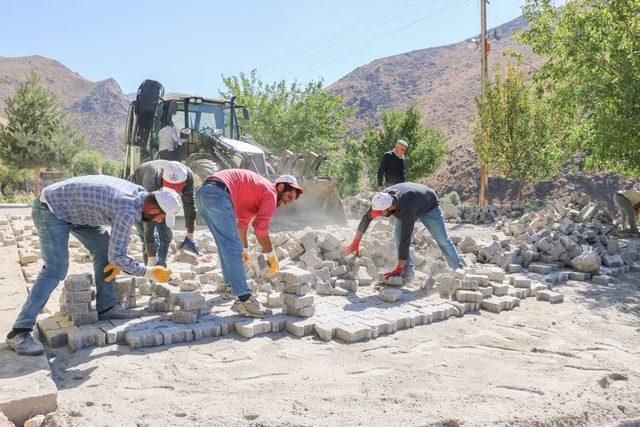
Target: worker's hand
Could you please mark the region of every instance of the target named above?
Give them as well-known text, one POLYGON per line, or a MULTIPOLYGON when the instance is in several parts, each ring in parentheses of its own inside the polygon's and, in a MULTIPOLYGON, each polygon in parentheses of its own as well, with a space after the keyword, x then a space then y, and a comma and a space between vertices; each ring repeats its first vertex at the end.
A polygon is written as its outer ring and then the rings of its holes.
POLYGON ((383 186, 378 186, 378 187, 377 191, 380 192, 381 192, 385 189, 384 188, 383 186))
POLYGON ((350 255, 348 254, 354 253, 358 256, 360 256, 360 251, 359 247, 360 243, 360 239, 354 238, 354 240, 347 246, 343 249, 343 252, 345 256, 350 255))
POLYGON ((146 265, 149 266, 154 266, 157 264, 158 260, 157 256, 148 256, 146 265))
POLYGON ((279 265, 277 257, 274 250, 270 252, 265 254, 269 268, 267 272, 268 275, 273 275, 279 271, 279 265))
POLYGON ((385 273, 384 276, 385 279, 389 279, 390 277, 397 276, 401 275, 404 269, 405 268, 399 265, 398 265, 395 270, 385 273))
POLYGON ((634 208, 636 216, 639 216, 640 214, 640 202, 635 205, 634 204, 634 208))
POLYGON ((104 268, 103 271, 105 274, 105 281, 108 282, 112 281, 121 271, 116 265, 112 263, 108 263, 104 268))
POLYGON ((179 245, 180 249, 185 249, 195 253, 197 255, 199 255, 199 244, 193 240, 193 234, 186 234, 185 238, 181 244, 179 245))
POLYGON ((160 282, 167 282, 172 274, 172 270, 165 267, 160 266, 156 265, 158 266, 148 267, 146 272, 144 276, 148 279, 153 280, 160 282))
POLYGON ((250 259, 250 255, 248 249, 249 248, 243 248, 242 257, 243 255, 243 264, 245 265, 249 265, 250 259))

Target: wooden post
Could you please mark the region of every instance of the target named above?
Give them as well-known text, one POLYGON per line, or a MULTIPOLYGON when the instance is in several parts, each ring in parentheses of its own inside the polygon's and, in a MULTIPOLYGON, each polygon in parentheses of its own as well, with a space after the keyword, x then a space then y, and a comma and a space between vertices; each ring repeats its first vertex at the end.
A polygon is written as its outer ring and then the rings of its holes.
MULTIPOLYGON (((481 6, 481 36, 480 40, 481 56, 481 96, 484 97, 485 92, 488 80, 487 40, 486 23, 486 6, 487 0, 480 0, 481 6)), ((480 176, 478 202, 479 206, 488 206, 488 189, 489 167, 486 163, 480 160, 481 171, 480 176)))

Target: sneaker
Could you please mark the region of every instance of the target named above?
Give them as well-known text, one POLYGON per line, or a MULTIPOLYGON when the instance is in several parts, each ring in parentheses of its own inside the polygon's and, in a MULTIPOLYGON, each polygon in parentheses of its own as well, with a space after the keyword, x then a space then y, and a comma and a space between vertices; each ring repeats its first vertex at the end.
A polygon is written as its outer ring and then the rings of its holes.
POLYGON ((99 320, 120 319, 130 319, 134 318, 139 317, 139 313, 134 311, 125 309, 117 304, 107 311, 103 313, 98 315, 99 320))
POLYGON ((39 355, 44 352, 44 348, 41 343, 35 341, 32 336, 31 332, 22 332, 9 339, 6 339, 6 344, 8 349, 14 350, 17 354, 22 355, 39 355))
POLYGON ((243 302, 238 299, 232 304, 231 310, 242 315, 254 317, 268 317, 273 315, 272 310, 266 308, 252 295, 247 301, 243 302))

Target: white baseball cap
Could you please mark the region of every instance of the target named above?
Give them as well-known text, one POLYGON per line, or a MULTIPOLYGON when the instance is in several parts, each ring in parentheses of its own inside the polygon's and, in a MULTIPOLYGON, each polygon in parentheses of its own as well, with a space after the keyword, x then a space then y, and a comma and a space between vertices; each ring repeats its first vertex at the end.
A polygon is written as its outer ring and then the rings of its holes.
POLYGON ((170 161, 163 167, 163 173, 162 178, 164 187, 172 188, 176 191, 181 192, 184 187, 186 181, 188 176, 188 169, 184 165, 179 162, 175 161, 170 161))
POLYGON ((175 225, 175 217, 183 207, 182 200, 176 191, 170 188, 162 187, 162 188, 152 193, 155 197, 157 202, 160 207, 166 214, 165 219, 166 225, 172 229, 175 225))
POLYGON ((297 190, 299 190, 300 195, 304 192, 303 188, 299 186, 295 177, 291 175, 285 174, 286 175, 282 175, 275 180, 275 184, 282 183, 286 183, 297 190))
POLYGON ((391 207, 393 203, 393 197, 389 194, 385 192, 378 192, 373 195, 372 199, 371 208, 372 217, 374 218, 377 216, 381 215, 383 211, 391 207))

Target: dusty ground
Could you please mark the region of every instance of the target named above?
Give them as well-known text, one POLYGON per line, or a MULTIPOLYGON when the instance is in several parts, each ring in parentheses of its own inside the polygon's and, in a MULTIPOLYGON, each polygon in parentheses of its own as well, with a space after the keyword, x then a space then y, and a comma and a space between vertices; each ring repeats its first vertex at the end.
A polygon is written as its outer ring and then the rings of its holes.
MULTIPOLYGON (((415 425, 507 425, 602 425, 625 419, 640 418, 640 273, 623 276, 615 284, 604 286, 572 281, 556 288, 565 294, 565 303, 553 305, 528 299, 513 311, 496 314, 483 312, 411 329, 363 343, 322 342, 310 337, 299 339, 286 333, 256 337, 249 340, 233 335, 185 344, 133 350, 125 346, 100 347, 71 353, 64 349, 48 350, 53 376, 59 390, 57 420, 64 425, 415 425)), ((454 226, 453 234, 488 235, 489 229, 454 226)), ((2 264, 1 269, 16 267, 2 264)))

